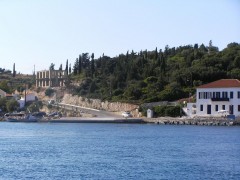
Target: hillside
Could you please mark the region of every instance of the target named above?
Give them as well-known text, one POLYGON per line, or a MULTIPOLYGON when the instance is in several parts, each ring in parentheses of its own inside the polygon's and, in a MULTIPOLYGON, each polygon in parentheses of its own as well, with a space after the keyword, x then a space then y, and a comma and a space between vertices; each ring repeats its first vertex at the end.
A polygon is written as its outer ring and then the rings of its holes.
MULTIPOLYGON (((195 93, 195 88, 200 85, 223 78, 233 78, 240 79, 240 44, 236 43, 229 43, 226 48, 220 51, 210 41, 208 46, 198 44, 175 47, 166 46, 164 50, 155 48, 157 49, 151 51, 147 50, 138 52, 132 51, 111 58, 103 54, 100 58, 94 58, 94 54, 84 53, 80 54, 76 60, 73 67, 68 67, 68 60, 66 66, 69 75, 65 84, 67 93, 84 97, 112 101, 125 102, 137 104, 160 101, 174 101, 179 99, 186 98, 195 93)), ((28 89, 35 86, 34 76, 28 75, 16 74, 14 78, 10 71, 3 71, 0 67, 0 88, 9 93, 15 90, 22 91, 27 87, 28 89)))
POLYGON ((69 80, 66 84, 72 94, 92 98, 98 98, 104 100, 130 102, 138 103, 160 101, 172 101, 183 98, 195 93, 195 87, 205 83, 224 78, 235 78, 240 79, 240 45, 237 43, 229 43, 226 48, 221 51, 218 50, 218 47, 212 45, 211 40, 208 46, 198 44, 175 47, 166 46, 164 50, 158 49, 151 51, 146 50, 138 52, 131 51, 113 58, 103 55, 97 59, 94 59, 94 54, 82 53, 76 60, 73 68, 69 67, 69 80))
POLYGON ((4 90, 6 92, 11 94, 12 93, 16 90, 20 91, 18 92, 22 92, 26 89, 24 88, 29 88, 27 89, 34 87, 35 83, 34 76, 32 75, 16 74, 14 78, 13 75, 10 70, 3 70, 1 67, 0 69, 0 89, 4 90))

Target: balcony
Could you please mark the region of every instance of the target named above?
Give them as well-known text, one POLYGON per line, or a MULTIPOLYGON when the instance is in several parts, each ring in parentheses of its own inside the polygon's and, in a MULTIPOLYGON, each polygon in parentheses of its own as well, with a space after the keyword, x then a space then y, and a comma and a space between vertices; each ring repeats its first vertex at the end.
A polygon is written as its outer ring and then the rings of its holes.
POLYGON ((212 101, 229 101, 229 98, 211 98, 212 101))

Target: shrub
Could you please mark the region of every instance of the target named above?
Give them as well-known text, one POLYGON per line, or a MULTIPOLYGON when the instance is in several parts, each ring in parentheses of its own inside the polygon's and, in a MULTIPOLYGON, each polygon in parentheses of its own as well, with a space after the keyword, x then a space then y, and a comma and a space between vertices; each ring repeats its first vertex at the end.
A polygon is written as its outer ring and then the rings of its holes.
POLYGON ((167 108, 167 106, 155 106, 153 110, 154 110, 155 117, 156 116, 165 116, 165 111, 167 108))
POLYGON ((180 111, 180 106, 157 106, 153 108, 155 117, 167 116, 174 117, 180 116, 181 112, 180 111))
POLYGON ((52 96, 55 91, 53 90, 55 89, 47 88, 45 92, 45 95, 49 97, 52 96))
POLYGON ((180 107, 178 106, 168 106, 168 108, 166 108, 165 113, 166 117, 167 116, 175 117, 180 116, 180 107))

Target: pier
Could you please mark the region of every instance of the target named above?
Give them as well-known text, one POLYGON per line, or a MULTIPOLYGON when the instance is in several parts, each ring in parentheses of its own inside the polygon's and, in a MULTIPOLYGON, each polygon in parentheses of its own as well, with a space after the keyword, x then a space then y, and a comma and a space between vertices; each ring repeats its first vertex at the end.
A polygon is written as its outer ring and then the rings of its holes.
POLYGON ((146 123, 143 119, 137 118, 98 118, 96 117, 92 118, 76 117, 65 117, 57 119, 52 119, 47 122, 54 123, 146 123))

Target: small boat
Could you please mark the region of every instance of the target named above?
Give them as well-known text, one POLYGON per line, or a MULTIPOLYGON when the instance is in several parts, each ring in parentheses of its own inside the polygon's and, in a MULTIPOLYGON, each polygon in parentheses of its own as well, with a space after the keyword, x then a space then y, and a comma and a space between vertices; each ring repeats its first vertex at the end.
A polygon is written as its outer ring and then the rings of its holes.
POLYGON ((8 122, 37 122, 41 119, 38 117, 34 116, 30 114, 18 113, 14 113, 10 114, 5 114, 5 120, 8 122))

